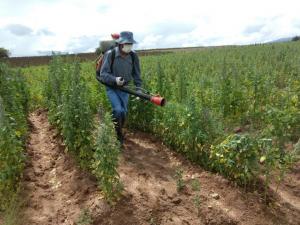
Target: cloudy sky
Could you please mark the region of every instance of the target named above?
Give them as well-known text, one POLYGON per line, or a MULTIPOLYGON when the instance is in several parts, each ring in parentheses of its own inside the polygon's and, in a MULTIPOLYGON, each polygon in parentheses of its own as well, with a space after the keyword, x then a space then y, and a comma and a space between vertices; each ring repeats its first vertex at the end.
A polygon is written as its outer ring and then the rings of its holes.
POLYGON ((12 56, 45 55, 52 51, 57 51, 73 53, 94 51, 100 40, 110 39, 110 34, 126 30, 131 30, 139 43, 134 48, 139 49, 198 46, 203 46, 260 43, 291 36, 300 35, 300 0, 187 0, 150 0, 146 1, 138 0, 0 0, 0 46, 10 50, 12 56))

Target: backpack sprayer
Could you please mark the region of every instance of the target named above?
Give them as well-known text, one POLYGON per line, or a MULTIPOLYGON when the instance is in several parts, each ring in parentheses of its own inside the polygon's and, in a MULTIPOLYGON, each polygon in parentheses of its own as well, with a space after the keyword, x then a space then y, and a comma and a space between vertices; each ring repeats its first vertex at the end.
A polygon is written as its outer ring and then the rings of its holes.
POLYGON ((110 85, 101 81, 100 82, 106 86, 113 88, 118 89, 129 94, 140 98, 151 102, 156 105, 160 106, 164 106, 166 103, 166 99, 158 95, 151 94, 147 91, 141 88, 140 90, 144 92, 135 91, 126 86, 122 86, 110 85), (145 92, 147 93, 144 93, 145 92))

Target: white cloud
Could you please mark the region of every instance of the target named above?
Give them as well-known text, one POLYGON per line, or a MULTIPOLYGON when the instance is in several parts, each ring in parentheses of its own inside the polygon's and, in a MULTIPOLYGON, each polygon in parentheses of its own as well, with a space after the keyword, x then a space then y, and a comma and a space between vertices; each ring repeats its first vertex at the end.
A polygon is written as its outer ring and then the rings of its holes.
POLYGON ((298 11, 300 4, 297 0, 274 1, 249 0, 245 1, 235 0, 202 0, 168 1, 157 0, 147 1, 129 0, 125 1, 121 0, 51 0, 46 1, 38 0, 29 0, 25 1, 19 0, 1 0, 0 5, 0 45, 11 50, 14 55, 35 55, 39 52, 56 51, 90 51, 97 47, 100 39, 110 38, 110 34, 124 30, 130 30, 134 32, 135 38, 140 43, 135 47, 140 48, 174 47, 204 45, 245 44, 268 41, 287 36, 300 35, 300 22, 298 11), (13 24, 17 24, 33 31, 25 33, 22 37, 10 33, 4 28, 13 24))

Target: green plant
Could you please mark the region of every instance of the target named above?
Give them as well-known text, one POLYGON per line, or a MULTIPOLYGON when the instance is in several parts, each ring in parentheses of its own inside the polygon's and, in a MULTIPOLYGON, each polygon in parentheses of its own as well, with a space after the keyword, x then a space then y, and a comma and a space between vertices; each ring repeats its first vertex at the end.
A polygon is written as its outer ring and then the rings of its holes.
POLYGON ((193 199, 193 202, 197 210, 197 213, 199 217, 200 215, 200 208, 201 204, 200 193, 200 189, 201 189, 199 180, 197 179, 193 179, 191 183, 192 190, 195 192, 196 192, 196 194, 193 199))
POLYGON ((92 150, 93 146, 92 141, 93 119, 90 101, 90 94, 86 84, 82 76, 79 62, 76 60, 72 63, 67 63, 63 62, 61 57, 55 56, 51 62, 49 67, 48 78, 44 84, 44 91, 43 91, 49 110, 49 118, 50 122, 56 125, 60 129, 68 150, 72 152, 79 160, 82 167, 89 167, 93 152, 92 150))
POLYGON ((261 151, 260 163, 263 164, 263 173, 265 177, 265 202, 267 202, 267 190, 269 185, 272 172, 277 166, 279 161, 278 159, 280 158, 280 153, 279 149, 273 147, 272 143, 272 139, 260 139, 258 142, 259 147, 261 151))
POLYGON ((210 155, 211 165, 214 170, 228 177, 237 181, 241 184, 246 185, 253 180, 257 176, 259 167, 258 166, 258 156, 259 158, 258 150, 256 144, 254 140, 248 136, 244 135, 230 135, 221 143, 215 146, 211 147, 210 155))
POLYGON ((63 103, 59 109, 60 109, 62 133, 64 137, 64 140, 69 150, 76 153, 79 158, 82 165, 88 166, 92 156, 92 145, 91 134, 93 127, 92 114, 89 103, 89 93, 87 89, 85 84, 81 78, 80 73, 80 67, 78 62, 75 62, 71 67, 70 71, 67 75, 67 80, 70 81, 65 84, 66 88, 63 94, 62 103, 63 103))
POLYGON ((192 190, 195 191, 200 191, 200 183, 198 179, 193 179, 191 183, 192 190))
MULTIPOLYGON (((22 143, 18 139, 17 134, 10 125, 8 121, 8 117, 6 117, 2 101, 0 96, 0 210, 6 209, 9 205, 12 197, 17 189, 21 173, 23 170, 25 157, 23 152, 22 143)), ((13 120, 12 116, 9 120, 13 120)))
POLYGON ((94 175, 96 176, 99 181, 99 185, 105 196, 108 201, 111 202, 117 199, 120 195, 123 188, 121 183, 119 179, 119 175, 117 171, 118 159, 120 146, 117 140, 115 133, 113 122, 110 114, 106 113, 100 125, 96 139, 96 143, 95 150, 93 157, 93 162, 92 166, 94 175))
POLYGON ((0 210, 7 210, 12 204, 16 195, 19 185, 20 177, 24 167, 25 156, 23 150, 27 132, 27 123, 26 118, 28 110, 28 92, 25 80, 20 72, 9 68, 6 64, 0 63, 0 210))
POLYGON ((199 217, 200 215, 200 211, 201 201, 199 193, 198 195, 197 193, 193 199, 194 204, 197 209, 197 213, 199 217))
POLYGON ((91 225, 93 222, 92 217, 88 209, 83 209, 85 210, 82 210, 80 215, 78 219, 75 223, 77 225, 91 225))
POLYGON ((9 68, 6 64, 0 63, 0 95, 3 101, 3 106, 5 109, 8 119, 10 119, 10 126, 12 126, 12 129, 16 131, 17 136, 24 141, 27 130, 27 125, 26 116, 28 112, 28 98, 29 92, 23 76, 20 71, 9 68))
POLYGON ((185 183, 183 179, 183 171, 182 169, 178 167, 177 169, 176 167, 175 174, 174 178, 176 179, 176 184, 177 190, 178 192, 183 190, 185 186, 185 183))
POLYGON ((12 194, 9 202, 7 207, 3 213, 3 215, 2 215, 0 210, 0 217, 4 219, 4 221, 3 225, 19 225, 23 224, 22 219, 21 213, 25 203, 23 199, 20 198, 20 188, 18 188, 16 192, 12 194))

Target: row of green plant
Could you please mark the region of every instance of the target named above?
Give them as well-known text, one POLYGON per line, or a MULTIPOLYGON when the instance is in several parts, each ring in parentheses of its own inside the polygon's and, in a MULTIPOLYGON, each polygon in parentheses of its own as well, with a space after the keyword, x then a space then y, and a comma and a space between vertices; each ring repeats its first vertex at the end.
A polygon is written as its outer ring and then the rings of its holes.
MULTIPOLYGON (((300 44, 295 43, 233 47, 209 48, 198 51, 178 53, 156 56, 141 57, 142 76, 144 81, 144 88, 155 93, 159 93, 167 99, 167 105, 162 108, 132 98, 129 107, 129 128, 138 129, 153 133, 167 144, 185 155, 191 160, 197 162, 208 169, 216 171, 242 184, 247 184, 265 172, 267 164, 259 163, 260 159, 266 157, 265 161, 272 160, 272 170, 276 168, 285 168, 294 154, 286 151, 285 145, 297 142, 300 136, 300 63, 300 44), (225 141, 242 143, 237 150, 231 144, 229 150, 230 154, 223 154, 225 141), (268 145, 268 152, 274 152, 275 157, 265 153, 261 140, 271 140, 268 145), (243 162, 247 167, 242 166, 235 168, 244 156, 243 162), (217 155, 223 155, 227 159, 218 158, 217 155), (256 173, 258 163, 260 168, 260 172, 256 173), (234 132, 241 132, 237 137, 234 132), (239 152, 240 148, 246 150, 239 152), (254 163, 252 157, 256 158, 254 163)), ((90 109, 95 113, 99 105, 106 110, 110 109, 103 86, 101 88, 95 78, 94 63, 83 63, 81 74, 89 94, 90 109)), ((41 96, 37 89, 35 96, 41 96)), ((45 70, 40 66, 37 70, 45 70)))
POLYGON ((288 44, 263 45, 240 47, 230 47, 204 50, 196 52, 192 52, 143 58, 142 67, 145 88, 162 95, 168 100, 166 107, 158 108, 150 104, 134 100, 130 101, 130 127, 154 133, 166 143, 192 160, 197 162, 208 169, 221 173, 241 184, 246 185, 252 182, 261 175, 266 175, 265 171, 273 171, 277 168, 283 171, 297 159, 297 153, 286 151, 285 147, 287 143, 296 143, 300 137, 300 65, 300 46, 297 42, 288 44), (261 158, 265 158, 266 163, 259 163, 261 158), (268 145, 262 140, 269 140, 268 145), (234 135, 235 131, 242 134, 234 135))
POLYGON ((12 201, 17 192, 19 187, 19 183, 22 173, 24 167, 25 159, 24 149, 27 132, 27 121, 26 119, 28 111, 28 89, 24 78, 19 71, 11 69, 4 63, 0 63, 0 212, 7 209, 12 203, 12 201))
POLYGON ((101 117, 99 122, 95 115, 97 109, 92 97, 91 92, 88 88, 87 82, 81 71, 80 64, 76 61, 69 63, 64 62, 61 57, 56 56, 49 65, 47 78, 44 82, 43 96, 45 96, 44 102, 47 106, 49 110, 49 121, 59 129, 63 138, 68 151, 72 153, 78 160, 83 168, 90 170, 98 178, 101 189, 106 196, 107 200, 111 201, 118 197, 122 189, 117 170, 119 147, 114 131, 111 115, 106 113, 101 117))

